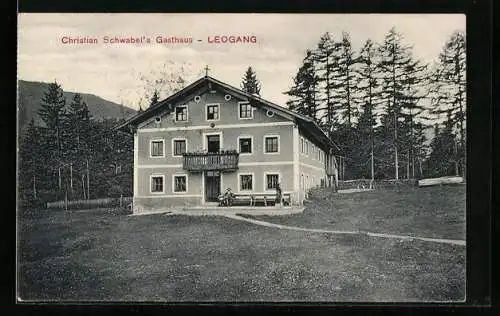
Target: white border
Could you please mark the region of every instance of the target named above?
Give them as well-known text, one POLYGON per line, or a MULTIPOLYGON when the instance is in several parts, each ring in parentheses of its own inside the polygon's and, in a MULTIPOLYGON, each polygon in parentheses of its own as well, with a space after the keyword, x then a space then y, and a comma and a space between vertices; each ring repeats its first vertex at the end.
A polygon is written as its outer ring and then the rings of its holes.
POLYGON ((175 122, 188 122, 189 120, 189 110, 187 105, 178 105, 174 107, 174 118, 175 122), (179 107, 186 107, 186 120, 177 120, 176 109, 179 107))
POLYGON ((150 174, 149 181, 149 190, 150 194, 154 195, 165 194, 165 187, 166 185, 165 180, 165 176, 164 174, 152 173, 154 174, 150 174), (152 189, 152 178, 156 178, 157 177, 161 177, 162 179, 162 191, 160 192, 153 192, 152 189))
POLYGON ((255 189, 255 173, 253 172, 240 172, 242 173, 237 173, 237 185, 238 187, 237 192, 245 193, 246 192, 253 192, 255 189), (252 189, 250 190, 242 190, 241 187, 241 180, 240 176, 242 176, 243 175, 251 175, 252 177, 252 189))
POLYGON ((221 107, 220 103, 208 103, 206 104, 205 105, 205 121, 209 122, 213 122, 220 121, 221 117, 221 107), (208 106, 214 106, 214 105, 218 106, 218 118, 216 119, 208 119, 208 106))
POLYGON ((174 143, 175 141, 179 141, 184 140, 185 142, 185 149, 187 153, 188 151, 188 140, 187 138, 175 137, 177 138, 172 138, 171 143, 171 151, 172 157, 182 157, 182 155, 175 155, 175 148, 174 143))
POLYGON ((255 108, 251 105, 249 101, 241 101, 239 102, 238 103, 238 119, 241 120, 246 120, 253 119, 254 117, 254 112, 255 108), (241 115, 241 107, 239 107, 243 104, 247 104, 251 107, 250 108, 251 117, 246 118, 242 118, 241 115))
POLYGON ((237 138, 237 143, 236 147, 238 152, 240 155, 249 156, 253 155, 254 151, 254 139, 252 135, 239 135, 237 138), (251 140, 251 152, 249 153, 241 153, 240 150, 240 139, 242 138, 250 138, 251 140))
POLYGON ((278 134, 267 134, 263 136, 263 150, 264 154, 271 155, 281 154, 280 153, 281 148, 280 135, 278 134), (276 152, 266 152, 266 138, 270 138, 272 137, 277 137, 278 139, 278 151, 276 152))
POLYGON ((163 138, 151 138, 149 142, 149 158, 155 159, 160 158, 165 158, 165 148, 166 150, 165 143, 165 139, 163 138), (152 144, 153 142, 157 142, 160 141, 163 143, 162 155, 160 156, 152 156, 152 144))
MULTIPOLYGON (((268 189, 267 186, 267 175, 273 175, 277 174, 278 176, 278 182, 281 186, 283 184, 282 181, 282 176, 280 171, 266 171, 264 172, 263 183, 263 191, 265 192, 269 192, 273 191, 276 192, 276 190, 274 189, 268 189)), ((281 188, 282 190, 283 193, 283 188, 281 188)))
POLYGON ((187 173, 176 173, 172 174, 172 193, 176 194, 181 195, 187 194, 189 191, 188 186, 189 178, 187 173), (179 177, 180 176, 185 176, 186 178, 186 189, 185 191, 177 192, 175 190, 175 177, 179 177))

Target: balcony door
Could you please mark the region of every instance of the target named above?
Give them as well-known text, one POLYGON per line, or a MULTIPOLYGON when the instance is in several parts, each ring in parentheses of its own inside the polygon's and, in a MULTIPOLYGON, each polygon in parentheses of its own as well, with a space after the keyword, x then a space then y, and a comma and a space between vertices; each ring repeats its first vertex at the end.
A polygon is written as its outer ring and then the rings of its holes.
POLYGON ((207 135, 206 138, 207 136, 206 142, 207 140, 207 151, 210 153, 218 153, 220 150, 220 135, 207 135))
POLYGON ((221 183, 220 178, 220 172, 218 171, 206 171, 205 176, 205 201, 208 202, 217 202, 218 200, 218 196, 221 192, 220 191, 221 187, 220 186, 221 183))

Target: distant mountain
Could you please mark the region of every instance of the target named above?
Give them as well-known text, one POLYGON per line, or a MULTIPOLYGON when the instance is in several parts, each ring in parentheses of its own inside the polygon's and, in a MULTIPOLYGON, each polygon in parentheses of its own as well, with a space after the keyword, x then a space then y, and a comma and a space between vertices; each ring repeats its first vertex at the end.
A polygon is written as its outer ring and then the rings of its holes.
MULTIPOLYGON (((18 107, 19 131, 23 131, 25 126, 27 125, 32 118, 34 118, 36 124, 40 124, 41 120, 38 114, 41 101, 48 88, 49 83, 18 80, 18 107)), ((80 93, 83 99, 87 104, 90 112, 93 117, 97 119, 108 118, 126 118, 136 113, 134 109, 109 101, 92 94, 80 93)), ((67 106, 70 105, 74 95, 79 92, 70 92, 64 91, 67 106)))

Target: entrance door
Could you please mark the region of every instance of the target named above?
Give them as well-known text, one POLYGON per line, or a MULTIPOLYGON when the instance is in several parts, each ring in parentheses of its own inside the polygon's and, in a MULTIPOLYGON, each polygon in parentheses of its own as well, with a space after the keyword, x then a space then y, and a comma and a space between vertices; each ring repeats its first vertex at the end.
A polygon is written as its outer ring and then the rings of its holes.
POLYGON ((218 135, 207 135, 207 151, 211 153, 216 153, 220 151, 220 136, 218 135))
POLYGON ((216 202, 218 201, 218 197, 221 192, 220 191, 220 172, 218 171, 207 171, 205 175, 205 200, 208 202, 216 202))

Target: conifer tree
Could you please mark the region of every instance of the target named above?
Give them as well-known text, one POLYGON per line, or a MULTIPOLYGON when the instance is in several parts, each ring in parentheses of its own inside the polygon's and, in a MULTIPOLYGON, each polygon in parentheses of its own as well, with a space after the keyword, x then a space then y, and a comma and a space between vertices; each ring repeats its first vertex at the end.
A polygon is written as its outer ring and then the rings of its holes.
POLYGON ((457 149, 458 166, 464 179, 466 172, 466 141, 465 137, 466 117, 466 42, 465 35, 461 32, 454 32, 444 46, 439 56, 438 63, 433 72, 431 86, 431 108, 430 113, 432 118, 441 122, 443 121, 443 117, 446 116, 446 123, 451 126, 451 132, 457 136, 458 142, 454 147, 457 149))
POLYGON ((154 105, 159 102, 159 94, 157 89, 155 89, 151 98, 150 105, 149 105, 150 107, 154 105))
POLYGON ((40 106, 38 113, 48 130, 53 132, 55 136, 56 144, 55 148, 60 157, 62 150, 62 143, 61 134, 65 116, 66 112, 65 107, 66 103, 61 86, 55 82, 49 84, 48 89, 45 93, 40 106))
POLYGON ((364 44, 359 53, 358 60, 358 67, 356 70, 359 80, 357 82, 357 90, 359 94, 359 101, 361 105, 362 112, 359 118, 357 126, 358 132, 358 159, 363 166, 368 158, 369 159, 370 171, 370 178, 374 180, 375 174, 375 164, 374 149, 375 135, 374 130, 377 123, 377 110, 380 104, 380 85, 377 76, 376 60, 377 56, 377 51, 374 42, 369 39, 364 44))
POLYGON ((344 32, 342 34, 342 41, 339 46, 340 48, 340 54, 337 62, 339 69, 337 76, 338 83, 336 91, 337 97, 337 112, 343 117, 343 122, 346 126, 348 128, 352 127, 353 121, 357 114, 353 96, 355 92, 355 88, 357 79, 355 75, 354 67, 358 61, 354 56, 354 52, 352 48, 350 37, 348 33, 344 32))
POLYGON ((41 137, 39 128, 35 124, 32 118, 25 131, 25 136, 20 144, 18 157, 19 165, 19 192, 21 199, 28 203, 36 200, 40 197, 38 193, 43 184, 42 178, 43 173, 42 168, 47 164, 43 163, 44 159, 40 150, 41 148, 41 137))
POLYGON ((318 95, 317 100, 319 109, 318 110, 318 120, 320 124, 328 134, 330 136, 334 128, 337 124, 334 113, 335 111, 335 104, 333 98, 334 73, 338 69, 335 69, 337 56, 336 55, 340 47, 327 31, 320 39, 316 49, 313 52, 316 63, 316 71, 318 79, 318 95))
POLYGON ((64 163, 64 151, 63 144, 64 128, 66 116, 66 101, 61 86, 56 82, 49 84, 47 91, 45 92, 40 104, 39 115, 46 127, 46 137, 44 137, 44 143, 43 145, 48 154, 50 152, 47 163, 52 167, 55 178, 57 178, 57 188, 62 190, 62 185, 60 168, 64 163))
POLYGON ((303 60, 303 64, 299 69, 294 79, 294 85, 290 90, 284 93, 292 97, 287 103, 289 108, 301 114, 318 120, 317 113, 319 108, 318 105, 318 77, 315 70, 314 63, 314 56, 311 50, 306 50, 306 56, 303 60))
POLYGON ((403 127, 401 111, 405 88, 403 82, 406 72, 408 66, 411 62, 410 47, 403 45, 402 40, 402 35, 393 27, 386 36, 383 43, 379 47, 379 55, 380 59, 378 65, 381 76, 382 87, 381 96, 386 106, 382 120, 384 127, 384 133, 388 140, 392 138, 392 143, 385 142, 384 145, 389 145, 384 151, 384 156, 392 156, 394 163, 394 178, 399 180, 399 167, 400 169, 399 156, 400 139, 399 130, 403 127), (390 138, 389 133, 392 134, 390 138))
POLYGON ((252 94, 256 94, 260 96, 261 86, 260 82, 257 78, 255 71, 249 66, 246 71, 242 80, 241 86, 242 90, 248 93, 252 94))

